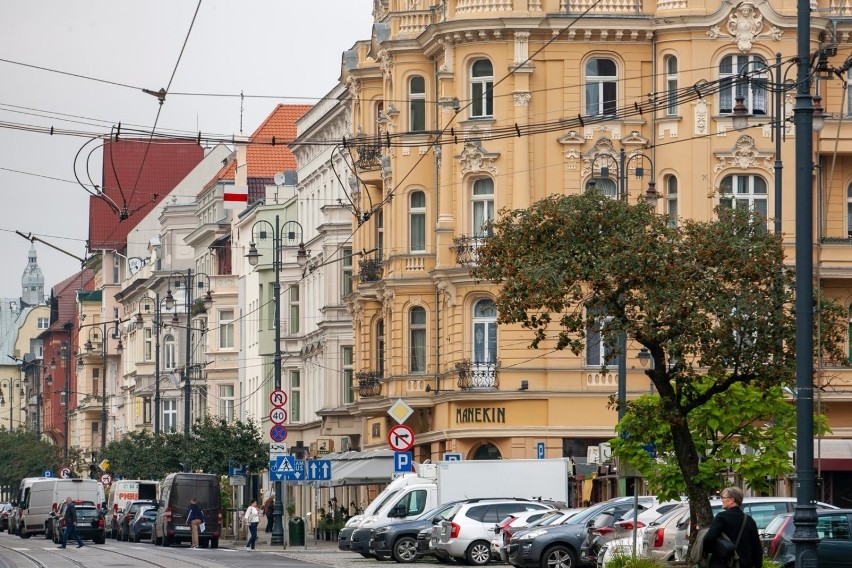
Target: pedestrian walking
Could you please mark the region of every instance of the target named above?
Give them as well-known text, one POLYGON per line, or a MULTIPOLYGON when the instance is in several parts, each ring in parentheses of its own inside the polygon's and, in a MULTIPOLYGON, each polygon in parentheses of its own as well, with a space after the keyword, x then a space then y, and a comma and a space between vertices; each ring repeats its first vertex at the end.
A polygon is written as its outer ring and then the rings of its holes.
POLYGON ((739 568, 762 568, 763 552, 757 527, 755 522, 749 515, 745 515, 741 507, 743 500, 743 491, 737 487, 728 487, 722 491, 721 496, 723 511, 716 515, 704 538, 703 545, 703 551, 710 554, 710 568, 725 568, 727 564, 727 558, 722 558, 717 545, 718 540, 728 538, 734 545, 734 551, 739 557, 739 568))
POLYGON ((190 505, 187 514, 187 522, 191 527, 191 535, 192 543, 191 548, 196 549, 199 547, 199 534, 201 525, 204 523, 204 512, 198 503, 196 498, 192 497, 190 505))
POLYGON ((257 530, 260 519, 260 513, 257 507, 257 500, 253 499, 246 510, 244 517, 249 529, 250 535, 246 545, 246 550, 254 551, 257 538, 257 530))
POLYGON ((65 502, 66 506, 63 517, 65 521, 65 531, 63 532, 62 543, 58 548, 65 549, 69 538, 69 537, 73 535, 77 542, 77 548, 82 548, 84 545, 80 536, 76 529, 77 518, 76 507, 71 498, 72 497, 67 497, 65 502))
POLYGON ((266 525, 265 532, 271 533, 273 529, 273 525, 274 497, 268 497, 264 503, 263 508, 263 512, 266 519, 266 525))

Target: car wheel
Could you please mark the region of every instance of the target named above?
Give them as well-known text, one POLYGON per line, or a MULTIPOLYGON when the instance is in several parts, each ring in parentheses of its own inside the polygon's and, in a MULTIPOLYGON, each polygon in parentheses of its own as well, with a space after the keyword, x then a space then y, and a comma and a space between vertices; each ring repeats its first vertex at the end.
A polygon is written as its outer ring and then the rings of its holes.
POLYGON ((485 541, 475 541, 469 545, 465 553, 465 560, 469 565, 482 566, 487 565, 491 560, 490 543, 485 541))
POLYGON ((171 544, 171 538, 166 534, 162 536, 161 542, 163 547, 169 547, 171 544))
POLYGON ((133 540, 134 543, 139 543, 141 539, 140 538, 138 535, 134 535, 133 540))
POLYGON ((23 533, 19 533, 19 536, 24 539, 29 539, 32 535, 29 533, 25 533, 21 532, 23 533))
POLYGON ((395 541, 392 551, 393 557, 396 562, 403 563, 407 563, 415 561, 417 557, 417 543, 415 539, 409 536, 403 536, 395 541))
POLYGON ((151 537, 150 541, 152 545, 159 546, 160 544, 160 540, 156 538, 155 533, 156 532, 152 529, 151 537))
POLYGON ((573 568, 577 565, 575 553, 570 549, 562 545, 556 545, 546 550, 542 557, 541 568, 573 568))
POLYGON ((358 553, 363 557, 367 559, 372 559, 373 557, 373 555, 369 553, 361 552, 358 553))
POLYGON ((219 539, 218 537, 214 537, 210 539, 210 548, 213 549, 217 549, 219 545, 219 539))
POLYGON ((97 544, 105 544, 106 536, 105 538, 105 535, 102 537, 94 539, 94 543, 97 544))

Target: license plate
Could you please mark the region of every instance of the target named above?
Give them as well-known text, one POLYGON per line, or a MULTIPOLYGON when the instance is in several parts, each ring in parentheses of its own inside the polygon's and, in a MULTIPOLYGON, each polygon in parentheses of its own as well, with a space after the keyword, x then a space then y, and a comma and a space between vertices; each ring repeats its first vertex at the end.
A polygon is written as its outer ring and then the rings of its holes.
POLYGON ((175 528, 175 530, 190 530, 192 529, 188 526, 182 525, 177 525, 173 528, 175 528))

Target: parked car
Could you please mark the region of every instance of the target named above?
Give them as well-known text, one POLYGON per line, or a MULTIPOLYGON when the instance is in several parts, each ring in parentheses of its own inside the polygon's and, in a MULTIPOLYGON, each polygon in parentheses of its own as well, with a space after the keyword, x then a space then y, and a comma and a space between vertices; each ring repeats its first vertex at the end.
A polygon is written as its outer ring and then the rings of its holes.
POLYGON ((526 499, 517 498, 513 499, 473 499, 456 505, 452 511, 447 514, 447 519, 441 521, 433 526, 430 547, 435 549, 437 556, 463 561, 470 565, 487 565, 491 560, 491 543, 496 523, 510 514, 521 511, 534 510, 547 510, 553 507, 543 503, 526 499))
POLYGON ((529 524, 538 520, 550 511, 534 510, 530 510, 511 514, 497 524, 494 529, 494 536, 491 542, 491 549, 492 557, 499 558, 503 563, 508 563, 508 554, 506 549, 513 533, 526 528, 529 524))
MULTIPOLYGON (((759 532, 764 531, 771 521, 777 515, 793 511, 797 501, 796 497, 745 497, 743 503, 743 511, 754 519, 759 532)), ((679 524, 675 540, 675 555, 677 561, 687 560, 687 554, 692 523, 688 520, 679 524)), ((722 510, 721 499, 715 498, 710 501, 714 515, 722 510)), ((838 507, 822 502, 816 502, 817 507, 835 509, 838 507)))
MULTIPOLYGON (((578 565, 580 550, 589 522, 594 520, 599 514, 617 509, 623 509, 627 503, 632 506, 634 497, 622 497, 596 504, 583 510, 572 516, 561 525, 541 526, 512 535, 508 549, 509 562, 515 566, 526 568, 538 568, 542 566, 557 568, 564 566, 573 568, 578 565)), ((654 496, 639 497, 639 506, 644 510, 657 502, 654 496)), ((586 562, 585 565, 591 568, 592 564, 586 562)))
MULTIPOLYGON (((102 508, 91 504, 75 503, 77 516, 77 521, 76 530, 82 540, 91 540, 98 544, 105 544, 105 529, 104 512, 102 508)), ((61 543, 66 524, 64 517, 67 503, 63 502, 60 506, 55 516, 53 524, 53 532, 51 537, 54 543, 61 543)))
POLYGON ((0 532, 9 530, 9 517, 13 508, 11 504, 12 503, 4 502, 0 504, 0 532))
POLYGON ((129 502, 124 510, 119 512, 117 519, 117 531, 116 538, 121 541, 130 541, 130 524, 135 518, 138 511, 143 508, 152 508, 156 510, 157 500, 139 500, 129 502))
MULTIPOLYGON (((817 548, 817 565, 821 568, 845 568, 849 566, 849 560, 852 556, 852 509, 822 509, 817 511, 817 523, 816 530, 820 541, 817 548)), ((784 520, 783 525, 774 538, 770 550, 775 552, 770 558, 779 563, 782 568, 791 568, 795 565, 796 545, 791 540, 794 532, 793 513, 783 514, 784 520)))
POLYGON ((597 564, 597 556, 603 546, 615 537, 616 533, 616 524, 629 510, 631 519, 629 522, 631 531, 634 523, 632 519, 634 515, 632 505, 628 508, 627 503, 622 503, 620 506, 608 511, 602 512, 594 518, 587 528, 585 537, 581 545, 580 554, 580 562, 584 564, 597 564))
POLYGON ((16 535, 18 527, 20 520, 19 518, 20 508, 15 504, 9 514, 8 521, 9 523, 7 529, 10 535, 16 535))
POLYGON ((131 541, 138 543, 143 539, 150 539, 153 525, 157 515, 157 511, 155 506, 142 506, 137 511, 134 517, 129 524, 128 536, 131 541))
MULTIPOLYGON (((455 507, 456 502, 451 502, 427 511, 415 519, 375 526, 371 531, 370 540, 370 552, 378 558, 392 558, 398 562, 413 562, 423 555, 418 555, 418 534, 421 530, 428 529, 430 535, 433 523, 445 519, 444 515, 455 507)), ((428 546, 428 539, 425 540, 428 546)))
MULTIPOLYGON (((64 503, 64 499, 62 502, 53 504, 53 508, 49 514, 45 523, 45 539, 54 540, 54 534, 56 530, 55 525, 58 524, 61 518, 59 514, 59 510, 64 503)), ((80 499, 77 499, 73 502, 78 506, 93 506, 97 508, 96 504, 92 501, 80 499)))
MULTIPOLYGON (((635 555, 640 556, 646 556, 663 562, 673 560, 674 556, 675 539, 678 522, 689 518, 689 507, 687 502, 678 503, 672 508, 662 507, 652 513, 658 513, 661 509, 666 511, 655 519, 648 521, 652 514, 649 510, 639 515, 637 527, 635 555)), ((632 519, 627 520, 623 519, 615 524, 620 535, 603 546, 597 557, 598 568, 605 568, 617 555, 634 555, 634 542, 632 534, 632 519), (628 536, 619 536, 626 532, 628 536)))

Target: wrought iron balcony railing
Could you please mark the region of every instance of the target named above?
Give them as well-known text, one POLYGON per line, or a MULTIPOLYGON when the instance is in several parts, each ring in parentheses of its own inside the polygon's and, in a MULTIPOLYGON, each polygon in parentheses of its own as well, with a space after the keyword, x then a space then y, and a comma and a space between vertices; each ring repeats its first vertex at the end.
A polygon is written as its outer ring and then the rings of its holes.
POLYGON ((458 374, 458 388, 463 390, 480 389, 496 389, 499 385, 499 378, 498 374, 499 366, 499 361, 493 362, 473 362, 467 359, 455 364, 458 374))
POLYGON ((461 235, 453 239, 454 247, 456 251, 456 255, 457 263, 463 265, 475 264, 479 261, 477 251, 487 240, 488 236, 479 236, 461 235))
POLYGON ((355 165, 358 170, 365 171, 371 171, 381 168, 381 144, 377 139, 372 141, 355 142, 355 150, 357 154, 355 165))
POLYGON ((358 274, 360 282, 375 282, 380 280, 382 276, 382 260, 376 254, 362 258, 359 262, 359 272, 358 274))
POLYGON ((364 371, 356 373, 356 377, 358 384, 358 392, 360 398, 373 398, 381 396, 382 372, 380 371, 364 371))

